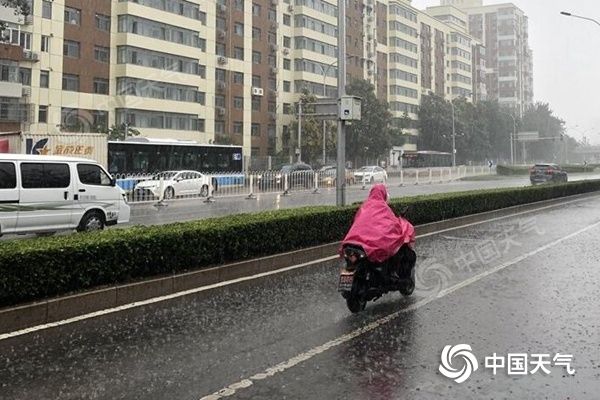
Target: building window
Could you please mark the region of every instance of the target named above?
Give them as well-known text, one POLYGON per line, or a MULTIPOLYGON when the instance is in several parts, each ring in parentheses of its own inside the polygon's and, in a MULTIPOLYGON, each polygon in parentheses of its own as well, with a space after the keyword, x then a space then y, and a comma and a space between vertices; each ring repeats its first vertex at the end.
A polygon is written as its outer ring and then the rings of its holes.
POLYGON ((253 64, 260 64, 261 62, 262 57, 260 52, 258 51, 253 51, 252 54, 252 60, 253 64))
POLYGON ((225 82, 226 80, 226 71, 222 69, 217 68, 216 70, 215 68, 215 79, 216 81, 225 82))
POLYGON ((252 111, 256 111, 257 112, 261 111, 261 101, 260 97, 252 97, 252 111))
POLYGON ((233 83, 235 84, 239 84, 243 85, 244 78, 244 74, 241 72, 234 71, 233 73, 232 71, 233 77, 233 83))
POLYGON ((253 40, 260 40, 261 38, 261 30, 259 28, 253 27, 252 32, 252 36, 253 40))
POLYGON ((100 14, 96 14, 95 16, 95 20, 97 29, 108 32, 110 32, 111 23, 110 22, 110 17, 106 15, 100 14))
POLYGON ((75 41, 65 40, 64 41, 63 48, 63 52, 64 56, 75 58, 79 58, 80 56, 80 43, 75 41))
POLYGON ((77 9, 69 7, 65 7, 64 15, 64 19, 65 23, 66 23, 74 25, 80 25, 81 21, 81 11, 77 9))
POLYGON ((195 97, 196 102, 202 105, 206 105, 205 104, 206 95, 205 92, 197 91, 195 97))
POLYGON ((62 89, 68 91, 79 91, 79 77, 78 75, 68 74, 63 74, 62 85, 62 89))
POLYGON ((290 92, 291 90, 291 82, 289 81, 283 81, 283 91, 286 92, 290 92))
POLYGON ((235 0, 234 5, 236 9, 240 11, 244 11, 244 0, 235 0))
POLYGON ((276 22, 277 18, 277 14, 275 9, 269 9, 268 12, 268 20, 271 21, 276 22))
POLYGON ((233 58, 236 59, 240 60, 244 60, 244 48, 240 47, 234 47, 234 51, 233 58))
POLYGON ((284 14, 283 17, 283 24, 287 26, 290 26, 291 24, 291 16, 287 14, 284 14))
POLYGON ((291 70, 291 60, 289 59, 284 59, 283 62, 283 68, 286 70, 291 70))
POLYGON ((252 86, 255 87, 262 87, 261 82, 261 76, 259 75, 253 75, 252 78, 252 86))
POLYGON ((42 18, 48 19, 52 19, 52 2, 48 0, 43 0, 42 3, 42 18))
POLYGON ((277 106, 275 102, 269 102, 268 105, 268 112, 276 112, 277 106))
POLYGON ((220 107, 225 108, 225 96, 223 95, 215 95, 215 107, 220 107))
POLYGON ((48 113, 48 106, 46 105, 41 105, 39 106, 38 117, 38 123, 47 123, 48 113))
POLYGON ((226 57, 226 48, 225 44, 221 43, 216 43, 216 55, 224 57, 226 57))
POLYGON ((109 83, 108 79, 99 78, 95 78, 93 82, 94 93, 99 94, 109 94, 109 83))
POLYGON ((214 128, 215 134, 224 134, 225 123, 222 121, 215 120, 215 123, 214 128))
POLYGON ((44 52, 49 52, 50 43, 50 37, 45 35, 42 35, 41 38, 41 51, 44 52))
POLYGON ((108 47, 96 46, 94 48, 94 54, 95 60, 100 62, 107 63, 109 62, 110 53, 110 49, 108 47))
POLYGON ((221 30, 225 30, 226 28, 226 21, 225 19, 221 17, 217 17, 216 20, 216 28, 221 30))
POLYGON ((40 73, 40 87, 43 88, 48 88, 49 86, 49 71, 45 70, 41 70, 40 73))
POLYGON ((254 3, 253 2, 252 8, 252 12, 253 16, 257 16, 257 17, 261 15, 261 9, 262 9, 261 5, 254 3))
POLYGON ((27 86, 31 86, 31 68, 20 67, 19 70, 19 81, 22 85, 27 86))
POLYGON ((239 109, 243 109, 243 97, 241 97, 235 96, 233 100, 233 104, 234 108, 239 109))
POLYGON ((272 44, 276 44, 277 42, 277 38, 275 33, 270 32, 268 33, 268 37, 267 39, 268 43, 272 44))
POLYGON ((239 36, 244 36, 244 24, 242 23, 236 22, 234 25, 234 33, 239 36))
POLYGON ((272 67, 276 67, 277 65, 276 61, 276 57, 272 55, 269 55, 268 58, 268 64, 272 67))
POLYGON ((261 127, 259 123, 252 123, 251 126, 251 136, 255 136, 256 137, 261 136, 261 127))
POLYGON ((283 39, 283 46, 287 48, 290 48, 291 46, 291 38, 287 36, 284 36, 283 39))
POLYGON ((243 122, 239 121, 234 121, 233 124, 233 132, 234 134, 243 135, 243 122))
POLYGON ((283 106, 283 113, 286 114, 293 114, 292 109, 292 107, 290 103, 284 103, 283 106))

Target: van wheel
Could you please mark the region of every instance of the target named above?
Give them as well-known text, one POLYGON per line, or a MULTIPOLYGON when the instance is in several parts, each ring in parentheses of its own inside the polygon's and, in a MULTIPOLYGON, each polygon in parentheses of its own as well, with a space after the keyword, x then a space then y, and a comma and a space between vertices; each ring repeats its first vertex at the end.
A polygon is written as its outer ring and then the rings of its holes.
POLYGON ((98 211, 90 211, 84 215, 77 229, 78 232, 89 232, 103 230, 105 225, 104 216, 98 211))
POLYGON ((203 185, 200 192, 200 196, 202 197, 206 197, 208 196, 208 192, 209 190, 208 185, 203 185))

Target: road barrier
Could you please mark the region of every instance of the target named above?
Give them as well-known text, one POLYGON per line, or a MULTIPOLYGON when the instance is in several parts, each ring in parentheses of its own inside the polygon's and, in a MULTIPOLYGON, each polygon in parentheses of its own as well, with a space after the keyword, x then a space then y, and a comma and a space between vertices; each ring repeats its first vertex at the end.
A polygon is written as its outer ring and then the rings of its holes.
MULTIPOLYGON (((121 175, 115 176, 118 185, 126 191, 129 203, 157 203, 163 205, 173 201, 198 198, 207 200, 206 202, 217 201, 221 198, 238 196, 253 199, 262 194, 279 194, 285 196, 295 193, 310 192, 317 194, 336 189, 336 172, 333 168, 323 171, 299 171, 287 173, 282 171, 252 171, 244 173, 218 173, 206 174, 199 178, 174 181, 151 174, 121 175)), ((365 173, 360 170, 347 170, 345 182, 347 189, 369 190, 376 182, 399 186, 440 183, 448 182, 469 176, 489 174, 495 172, 485 166, 461 166, 456 168, 444 167, 400 169, 377 173, 365 173)))

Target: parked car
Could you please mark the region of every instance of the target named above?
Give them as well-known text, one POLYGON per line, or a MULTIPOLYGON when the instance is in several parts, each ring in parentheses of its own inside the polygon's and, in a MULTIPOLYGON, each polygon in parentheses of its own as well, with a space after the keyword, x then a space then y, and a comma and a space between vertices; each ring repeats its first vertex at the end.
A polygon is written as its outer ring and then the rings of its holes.
POLYGON ((33 233, 41 235, 50 234, 60 230, 70 230, 87 231, 100 230, 109 225, 128 222, 130 217, 130 209, 123 190, 117 186, 115 181, 101 165, 89 159, 52 156, 12 154, 0 154, 0 202, 3 206, 3 210, 0 214, 0 235, 14 233, 20 234, 33 233))
POLYGON ((207 196, 209 191, 209 185, 210 181, 208 176, 196 171, 191 171, 186 170, 182 171, 166 171, 155 174, 151 179, 142 181, 135 186, 134 191, 136 197, 160 197, 162 189, 164 195, 164 199, 172 199, 178 196, 193 195, 207 196))
MULTIPOLYGON (((319 186, 336 186, 337 170, 337 166, 324 166, 318 171, 319 181, 319 186)), ((346 168, 345 170, 346 184, 355 184, 355 179, 354 175, 351 170, 346 168)))
POLYGON ((258 186, 261 190, 268 190, 272 189, 279 190, 283 189, 287 178, 287 188, 289 189, 298 186, 309 188, 314 186, 314 170, 308 164, 300 163, 296 163, 282 166, 280 170, 266 172, 257 176, 258 186))
POLYGON ((380 182, 385 183, 387 180, 387 172, 383 168, 376 166, 365 166, 354 172, 354 176, 357 182, 364 182, 371 183, 380 182))
POLYGON ((559 165, 555 164, 536 164, 530 168, 530 179, 531 183, 535 185, 535 184, 548 182, 568 182, 568 175, 566 171, 562 169, 559 165))

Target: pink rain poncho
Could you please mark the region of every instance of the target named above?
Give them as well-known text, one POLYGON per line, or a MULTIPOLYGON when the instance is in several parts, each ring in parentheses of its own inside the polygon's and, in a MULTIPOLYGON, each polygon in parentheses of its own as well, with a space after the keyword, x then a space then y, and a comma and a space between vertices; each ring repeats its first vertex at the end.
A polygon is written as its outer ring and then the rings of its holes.
POLYGON ((367 199, 361 206, 356 215, 351 228, 342 242, 342 247, 347 244, 358 245, 362 247, 370 261, 380 263, 395 255, 402 245, 408 244, 412 247, 415 240, 415 231, 413 225, 404 218, 398 218, 387 204, 387 192, 384 185, 378 184, 372 188, 367 199))

